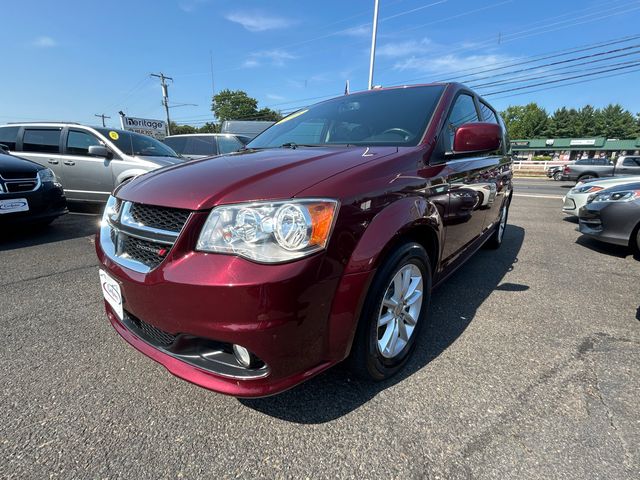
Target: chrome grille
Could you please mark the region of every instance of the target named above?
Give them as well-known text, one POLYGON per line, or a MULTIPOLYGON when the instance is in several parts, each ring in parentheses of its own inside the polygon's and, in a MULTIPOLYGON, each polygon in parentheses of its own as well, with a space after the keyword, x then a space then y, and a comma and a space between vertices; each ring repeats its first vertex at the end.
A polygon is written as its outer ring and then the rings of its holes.
POLYGON ((20 181, 11 181, 5 182, 5 188, 8 193, 30 192, 36 189, 38 185, 37 180, 22 180, 20 181))
POLYGON ((190 214, 188 210, 179 209, 155 206, 137 203, 131 204, 130 215, 134 222, 152 228, 173 232, 179 232, 184 225, 190 214))
POLYGON ((191 212, 187 210, 147 205, 120 200, 111 197, 107 206, 110 212, 102 226, 100 238, 103 251, 114 261, 119 264, 138 272, 146 273, 157 267, 169 254, 181 231, 188 219, 191 212))
POLYGON ((121 250, 123 255, 126 255, 133 260, 140 262, 152 269, 158 266, 167 254, 171 247, 169 246, 151 241, 143 240, 132 236, 124 235, 122 241, 122 246, 121 250))

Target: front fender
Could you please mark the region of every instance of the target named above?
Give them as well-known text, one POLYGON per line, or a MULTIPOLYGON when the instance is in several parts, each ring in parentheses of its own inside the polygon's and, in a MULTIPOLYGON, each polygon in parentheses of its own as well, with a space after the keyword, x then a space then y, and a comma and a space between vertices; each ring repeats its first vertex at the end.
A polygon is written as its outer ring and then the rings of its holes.
POLYGON ((115 179, 115 187, 119 186, 124 181, 132 178, 149 172, 149 169, 131 168, 118 173, 115 179))
MULTIPOLYGON (((351 256, 337 289, 334 298, 328 324, 328 349, 332 360, 336 362, 343 359, 349 354, 355 333, 361 309, 369 287, 379 263, 400 239, 403 236, 419 228, 430 228, 437 237, 438 255, 442 244, 443 229, 441 216, 435 204, 422 197, 415 196, 404 198, 392 203, 376 215, 367 227, 351 256)), ((437 262, 437 258, 432 260, 437 262)))

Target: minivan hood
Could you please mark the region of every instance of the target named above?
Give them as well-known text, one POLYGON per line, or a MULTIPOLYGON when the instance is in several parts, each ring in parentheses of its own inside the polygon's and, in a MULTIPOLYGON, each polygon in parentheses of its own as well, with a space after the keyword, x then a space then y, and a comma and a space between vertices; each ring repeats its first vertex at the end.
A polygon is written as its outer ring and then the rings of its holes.
POLYGON ((6 178, 19 178, 20 175, 27 175, 32 174, 44 168, 36 163, 22 158, 0 153, 0 176, 4 176, 6 178))
POLYGON ((124 185, 117 193, 118 197, 128 201, 194 210, 209 209, 216 205, 266 199, 282 199, 294 197, 298 193, 332 176, 356 166, 398 152, 397 147, 299 147, 295 149, 284 148, 242 151, 237 153, 187 162, 142 175, 124 185))

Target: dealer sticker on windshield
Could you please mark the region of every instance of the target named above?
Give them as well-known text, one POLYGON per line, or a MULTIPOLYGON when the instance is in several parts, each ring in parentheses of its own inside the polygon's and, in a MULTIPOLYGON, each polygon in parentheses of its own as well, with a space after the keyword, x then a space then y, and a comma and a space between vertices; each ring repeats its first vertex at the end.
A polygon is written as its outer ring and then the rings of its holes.
POLYGON ((16 198, 14 199, 10 199, 0 200, 0 214, 6 214, 11 213, 29 211, 29 206, 26 198, 16 198))
POLYGON ((102 270, 99 271, 102 292, 105 299, 113 309, 120 320, 123 318, 123 310, 121 290, 119 283, 110 277, 107 273, 102 270))

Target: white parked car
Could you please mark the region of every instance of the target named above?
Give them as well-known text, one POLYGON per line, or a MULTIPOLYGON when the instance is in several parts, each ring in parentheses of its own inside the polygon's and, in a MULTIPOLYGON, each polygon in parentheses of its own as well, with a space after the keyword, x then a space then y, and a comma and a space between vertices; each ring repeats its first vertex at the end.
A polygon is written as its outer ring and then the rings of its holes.
POLYGON ((617 177, 613 178, 609 177, 604 179, 593 179, 582 182, 578 182, 567 194, 564 198, 564 203, 562 209, 564 213, 577 216, 579 211, 582 206, 586 205, 589 196, 601 190, 619 185, 629 183, 640 182, 640 176, 628 176, 626 177, 617 177))

